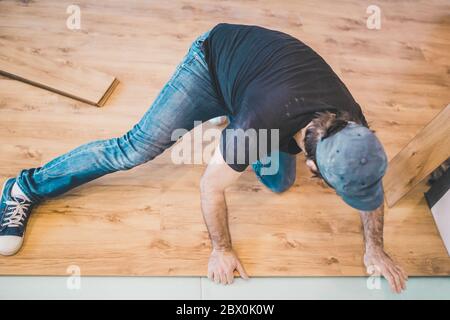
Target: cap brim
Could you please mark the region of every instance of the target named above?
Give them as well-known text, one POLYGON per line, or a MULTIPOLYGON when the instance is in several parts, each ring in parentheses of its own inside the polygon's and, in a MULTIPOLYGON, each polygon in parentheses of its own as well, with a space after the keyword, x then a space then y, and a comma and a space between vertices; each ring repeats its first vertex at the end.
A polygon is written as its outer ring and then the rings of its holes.
POLYGON ((364 196, 360 195, 356 196, 352 195, 339 194, 344 201, 346 203, 352 207, 359 210, 364 211, 372 211, 380 207, 384 200, 384 196, 383 187, 381 179, 379 181, 369 188, 364 191, 365 195, 364 196))

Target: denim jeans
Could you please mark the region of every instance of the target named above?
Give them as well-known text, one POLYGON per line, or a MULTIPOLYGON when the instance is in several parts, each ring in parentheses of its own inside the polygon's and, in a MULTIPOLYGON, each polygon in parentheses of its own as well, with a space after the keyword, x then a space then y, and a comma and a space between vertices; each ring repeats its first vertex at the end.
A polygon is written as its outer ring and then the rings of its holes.
MULTIPOLYGON (((127 170, 151 160, 175 143, 171 138, 172 132, 176 129, 192 130, 194 126, 194 121, 205 121, 219 116, 226 115, 226 108, 222 106, 209 73, 202 45, 210 32, 206 32, 196 39, 168 82, 140 121, 129 131, 120 137, 90 142, 54 159, 41 167, 22 170, 16 180, 20 188, 32 201, 37 202, 63 194, 69 190, 107 174, 122 170, 127 170)), ((261 181, 275 192, 281 192, 288 188, 295 179, 295 156, 282 154, 278 173, 271 176, 261 176, 258 171, 262 164, 255 163, 253 167, 261 181)))

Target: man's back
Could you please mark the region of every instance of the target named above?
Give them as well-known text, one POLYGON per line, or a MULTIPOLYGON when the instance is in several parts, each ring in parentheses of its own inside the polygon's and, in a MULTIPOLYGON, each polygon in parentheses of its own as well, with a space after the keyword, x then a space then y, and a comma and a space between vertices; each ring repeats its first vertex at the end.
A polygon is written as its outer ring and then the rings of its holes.
MULTIPOLYGON (((225 24, 218 24, 211 32, 205 43, 206 55, 209 69, 218 94, 231 118, 229 129, 279 129, 280 150, 295 153, 299 152, 292 140, 292 136, 310 122, 317 112, 348 112, 355 122, 366 124, 362 111, 345 86, 327 63, 310 47, 288 34, 256 26, 225 24)), ((245 166, 234 166, 234 169, 243 170, 245 166)), ((229 148, 236 148, 228 143, 229 148)))

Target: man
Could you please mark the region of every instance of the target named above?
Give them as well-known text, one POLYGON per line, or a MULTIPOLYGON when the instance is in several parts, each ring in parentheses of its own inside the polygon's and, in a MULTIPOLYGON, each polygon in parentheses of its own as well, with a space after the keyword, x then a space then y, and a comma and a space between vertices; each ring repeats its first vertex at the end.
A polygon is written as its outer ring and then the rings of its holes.
POLYGON ((279 147, 260 152, 262 138, 240 140, 222 133, 221 145, 217 149, 201 180, 201 200, 203 216, 211 238, 213 250, 209 261, 208 278, 224 284, 233 282, 233 273, 236 269, 244 279, 248 276, 233 250, 228 225, 224 189, 237 180, 250 163, 259 179, 274 192, 282 192, 291 186, 295 179, 295 154, 303 150, 307 157, 307 166, 333 188, 346 203, 360 211, 364 232, 366 248, 364 260, 367 267, 374 266, 385 276, 394 290, 398 292, 405 288, 406 275, 383 250, 383 193, 381 181, 386 168, 386 157, 380 142, 370 130, 360 108, 344 85, 326 62, 308 46, 284 33, 255 26, 220 24, 197 38, 169 81, 141 120, 122 137, 88 143, 60 156, 41 167, 24 170, 16 177, 5 181, 1 201, 0 254, 14 255, 21 247, 26 226, 33 207, 46 199, 54 197, 94 179, 119 170, 127 170, 153 159, 174 143, 171 138, 172 131, 179 129, 192 130, 195 121, 204 121, 221 116, 228 116, 231 122, 223 133, 266 129, 277 132, 269 140, 276 140, 279 147), (279 169, 268 174, 263 171, 274 164, 279 169), (256 149, 258 154, 256 159, 251 156, 256 149), (239 155, 240 150, 244 150, 244 156, 239 155))

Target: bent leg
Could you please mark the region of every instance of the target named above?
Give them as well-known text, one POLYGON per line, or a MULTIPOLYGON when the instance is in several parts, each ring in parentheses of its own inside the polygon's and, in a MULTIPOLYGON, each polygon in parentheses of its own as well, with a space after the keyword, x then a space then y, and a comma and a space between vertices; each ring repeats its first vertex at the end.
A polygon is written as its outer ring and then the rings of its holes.
POLYGON ((296 177, 296 156, 284 152, 278 151, 279 152, 274 152, 269 156, 261 161, 257 161, 251 165, 256 175, 261 182, 267 187, 274 192, 280 193, 288 189, 294 184, 296 177), (261 173, 262 169, 274 165, 273 161, 278 161, 278 170, 276 174, 272 175, 264 175, 261 173))
POLYGON ((57 196, 71 189, 109 173, 121 170, 127 170, 153 159, 173 144, 172 137, 173 131, 177 129, 192 130, 195 121, 205 121, 218 116, 224 115, 224 109, 219 101, 209 74, 201 46, 207 35, 206 33, 195 40, 182 62, 177 67, 171 78, 162 90, 150 108, 139 122, 128 132, 121 137, 105 140, 94 141, 81 146, 53 160, 41 167, 23 170, 16 179, 17 183, 30 200, 38 202, 47 198, 57 196))

